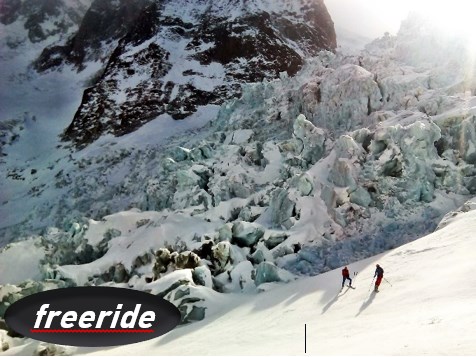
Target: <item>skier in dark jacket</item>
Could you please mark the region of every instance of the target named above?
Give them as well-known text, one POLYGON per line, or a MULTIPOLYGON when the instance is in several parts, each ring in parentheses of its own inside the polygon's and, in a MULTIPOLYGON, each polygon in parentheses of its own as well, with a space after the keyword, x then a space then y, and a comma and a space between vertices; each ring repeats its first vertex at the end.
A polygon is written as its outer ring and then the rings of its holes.
POLYGON ((345 267, 342 271, 342 275, 343 279, 342 283, 342 287, 344 287, 345 281, 348 279, 350 281, 349 286, 353 285, 352 284, 352 279, 350 277, 349 271, 347 267, 345 267))
POLYGON ((374 278, 377 277, 375 284, 375 292, 377 292, 379 291, 378 288, 383 278, 384 271, 382 267, 378 264, 376 266, 375 275, 374 273, 374 278))

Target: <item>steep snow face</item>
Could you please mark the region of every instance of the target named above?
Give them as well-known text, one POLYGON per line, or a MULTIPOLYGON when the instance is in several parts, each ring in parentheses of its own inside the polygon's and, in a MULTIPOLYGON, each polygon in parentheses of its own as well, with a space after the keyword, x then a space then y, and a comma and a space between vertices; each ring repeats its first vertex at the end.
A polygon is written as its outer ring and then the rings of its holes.
POLYGON ((27 41, 33 43, 37 43, 58 35, 61 37, 67 35, 71 28, 76 28, 90 3, 91 0, 74 1, 68 0, 40 0, 36 1, 26 0, 6 0, 2 2, 0 9, 0 22, 3 26, 2 37, 6 35, 6 43, 11 48, 15 48, 22 45, 27 41), (22 34, 21 27, 25 30, 22 34))
POLYGON ((90 61, 98 61, 102 63, 107 62, 108 58, 111 54, 118 42, 134 24, 147 1, 145 0, 98 1, 89 0, 90 5, 83 17, 79 27, 75 33, 64 43, 55 43, 48 47, 44 48, 40 56, 36 58, 34 65, 35 69, 42 72, 64 66, 66 64, 72 65, 79 70, 83 70, 90 61))
POLYGON ((83 16, 91 1, 87 0, 78 1, 66 0, 5 0, 0 3, 0 61, 2 69, 0 73, 0 98, 1 102, 0 117, 1 122, 16 120, 17 111, 23 113, 29 110, 26 96, 32 97, 32 87, 42 91, 42 85, 34 82, 35 75, 29 69, 32 63, 41 53, 44 48, 54 43, 63 43, 77 30, 83 16))
POLYGON ((84 59, 102 56, 107 65, 93 86, 85 91, 81 104, 64 136, 75 144, 83 146, 108 133, 118 136, 131 132, 165 112, 175 119, 184 119, 206 104, 221 104, 226 99, 239 96, 241 83, 260 81, 265 78, 276 78, 281 71, 293 75, 302 67, 304 59, 323 49, 331 50, 336 47, 335 34, 332 21, 322 1, 304 1, 290 2, 282 0, 273 2, 260 0, 246 1, 222 1, 218 2, 200 1, 163 2, 142 0, 131 2, 116 2, 114 6, 104 6, 104 1, 94 3, 86 15, 77 34, 66 46, 53 47, 46 49, 35 65, 38 70, 45 70, 69 61, 82 69, 84 59), (119 20, 127 15, 124 21, 110 23, 106 20, 111 16, 119 20), (95 25, 98 21, 105 31, 97 35, 95 25), (119 37, 123 37, 111 54, 111 50, 119 37))

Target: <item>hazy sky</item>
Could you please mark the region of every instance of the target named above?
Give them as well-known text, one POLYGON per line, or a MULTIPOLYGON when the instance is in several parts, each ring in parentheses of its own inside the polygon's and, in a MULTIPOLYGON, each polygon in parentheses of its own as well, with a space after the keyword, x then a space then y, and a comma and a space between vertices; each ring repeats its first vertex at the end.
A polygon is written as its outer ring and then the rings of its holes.
POLYGON ((368 37, 374 38, 382 36, 385 30, 393 34, 397 32, 401 21, 406 18, 410 11, 414 11, 425 15, 436 20, 444 26, 455 28, 459 28, 465 26, 469 28, 473 26, 473 17, 476 16, 476 0, 324 0, 327 7, 336 26, 349 30, 368 37))

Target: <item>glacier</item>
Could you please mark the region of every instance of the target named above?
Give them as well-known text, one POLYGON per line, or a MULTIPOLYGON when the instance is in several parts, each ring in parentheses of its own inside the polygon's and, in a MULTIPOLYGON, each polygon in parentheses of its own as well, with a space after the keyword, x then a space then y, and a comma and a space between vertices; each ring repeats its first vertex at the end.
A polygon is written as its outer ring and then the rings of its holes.
MULTIPOLYGON (((167 114, 122 137, 106 135, 79 151, 61 145, 51 157, 31 151, 31 141, 42 125, 28 115, 7 130, 2 161, 8 179, 1 181, 1 192, 8 192, 0 207, 2 243, 0 254, 0 315, 13 302, 36 291, 80 285, 99 285, 125 287, 151 292, 169 300, 181 309, 183 325, 210 318, 232 299, 254 299, 292 284, 305 284, 309 275, 330 274, 338 267, 381 254, 452 224, 474 208, 476 144, 474 114, 476 103, 472 78, 468 78, 471 62, 463 40, 442 37, 418 19, 412 18, 403 23, 397 36, 386 35, 370 43, 358 55, 324 51, 309 60, 294 77, 282 72, 279 79, 242 85, 242 97, 200 109, 189 122, 174 122, 167 114), (29 161, 20 160, 27 148, 29 161), (171 124, 163 132, 164 121, 171 124)), ((1 329, 0 340, 10 348, 28 343, 30 353, 44 352, 44 345, 11 337, 1 329)), ((53 354, 77 352, 60 346, 50 347, 53 354)), ((46 130, 40 141, 47 141, 51 131, 46 130)), ((403 247, 393 253, 408 256, 403 247)), ((48 143, 46 153, 53 149, 48 143)))

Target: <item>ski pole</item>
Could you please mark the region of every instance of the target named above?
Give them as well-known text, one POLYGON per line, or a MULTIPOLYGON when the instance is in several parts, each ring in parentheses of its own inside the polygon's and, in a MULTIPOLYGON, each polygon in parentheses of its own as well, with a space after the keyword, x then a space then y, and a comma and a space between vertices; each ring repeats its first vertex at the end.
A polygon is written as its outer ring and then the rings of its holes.
POLYGON ((393 286, 385 277, 384 279, 392 288, 393 286))
POLYGON ((373 282, 375 278, 375 276, 374 276, 368 290, 369 292, 373 284, 373 282))

